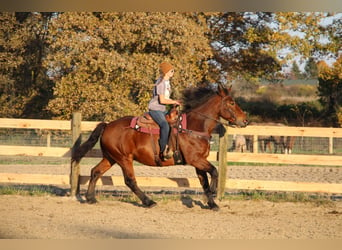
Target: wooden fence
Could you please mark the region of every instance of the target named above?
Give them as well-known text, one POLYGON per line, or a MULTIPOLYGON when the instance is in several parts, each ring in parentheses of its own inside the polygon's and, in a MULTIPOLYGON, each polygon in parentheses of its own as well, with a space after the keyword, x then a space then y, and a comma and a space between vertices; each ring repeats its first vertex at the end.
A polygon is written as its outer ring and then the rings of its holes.
MULTIPOLYGON (((278 154, 258 153, 258 136, 271 135, 275 136, 320 137, 325 137, 329 138, 329 152, 332 153, 333 144, 333 138, 342 138, 342 128, 287 127, 267 126, 249 126, 245 128, 227 128, 227 132, 225 136, 220 139, 221 151, 227 148, 224 144, 228 135, 237 134, 249 135, 253 137, 254 153, 244 153, 228 152, 225 150, 223 154, 212 151, 208 157, 208 161, 216 161, 220 158, 219 173, 220 178, 224 185, 220 187, 219 193, 227 189, 273 190, 284 191, 318 192, 331 193, 342 193, 342 183, 307 183, 272 181, 248 180, 225 179, 226 165, 227 160, 233 162, 288 164, 302 164, 328 166, 342 166, 342 156, 334 155, 314 155, 292 154, 278 154)), ((92 131, 99 122, 80 121, 82 116, 75 114, 72 121, 47 120, 25 119, 14 119, 0 118, 0 128, 36 129, 45 130, 73 130, 73 143, 79 143, 78 139, 81 132, 92 131)), ((44 175, 0 173, 0 182, 15 183, 40 184, 69 184, 73 178, 81 184, 87 184, 89 180, 89 176, 80 176, 76 166, 71 166, 71 176, 61 175, 44 175)), ((70 157, 72 148, 58 147, 51 147, 48 142, 46 146, 20 146, 0 145, 0 155, 54 156, 61 157, 70 157)), ((136 177, 140 186, 175 187, 200 187, 198 179, 192 178, 173 178, 151 177, 136 177)), ((104 176, 97 185, 125 185, 122 176, 104 176)), ((101 157, 101 152, 98 150, 91 150, 86 157, 101 157)))

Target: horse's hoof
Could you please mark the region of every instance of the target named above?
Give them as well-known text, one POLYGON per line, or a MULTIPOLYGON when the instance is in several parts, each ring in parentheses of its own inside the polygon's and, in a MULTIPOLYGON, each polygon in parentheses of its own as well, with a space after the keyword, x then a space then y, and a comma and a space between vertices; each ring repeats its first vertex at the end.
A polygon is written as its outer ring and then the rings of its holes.
POLYGON ((157 203, 151 200, 146 203, 144 203, 144 206, 148 208, 151 208, 156 206, 157 204, 157 203))
POLYGON ((90 204, 94 204, 99 202, 94 198, 87 198, 87 203, 90 204))
POLYGON ((219 211, 220 209, 217 205, 216 207, 212 207, 211 210, 214 211, 219 211))
POLYGON ((212 211, 219 211, 220 210, 219 206, 215 203, 209 204, 211 203, 208 203, 209 207, 212 211))

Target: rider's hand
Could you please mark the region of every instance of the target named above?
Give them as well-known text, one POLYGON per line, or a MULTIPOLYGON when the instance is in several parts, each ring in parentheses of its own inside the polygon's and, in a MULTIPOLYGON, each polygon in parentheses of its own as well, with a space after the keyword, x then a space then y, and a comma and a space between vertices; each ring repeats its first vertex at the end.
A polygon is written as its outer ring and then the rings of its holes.
POLYGON ((175 105, 181 106, 179 105, 183 104, 181 102, 181 100, 175 100, 174 106, 175 105))

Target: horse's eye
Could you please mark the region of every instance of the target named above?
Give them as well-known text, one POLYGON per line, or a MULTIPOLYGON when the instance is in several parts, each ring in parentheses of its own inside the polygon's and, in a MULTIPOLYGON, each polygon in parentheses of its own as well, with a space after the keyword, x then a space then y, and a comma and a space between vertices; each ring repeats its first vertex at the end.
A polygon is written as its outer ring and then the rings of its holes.
POLYGON ((233 102, 232 100, 230 103, 231 106, 234 106, 235 104, 234 100, 233 102))

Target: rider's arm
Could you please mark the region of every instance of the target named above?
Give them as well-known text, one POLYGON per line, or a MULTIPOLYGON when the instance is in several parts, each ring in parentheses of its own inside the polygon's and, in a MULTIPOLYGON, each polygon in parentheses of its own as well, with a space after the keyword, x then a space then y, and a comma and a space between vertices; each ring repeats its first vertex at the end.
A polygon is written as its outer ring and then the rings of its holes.
POLYGON ((159 101, 161 104, 165 104, 165 105, 169 104, 173 104, 180 105, 180 102, 176 100, 168 99, 166 99, 164 95, 160 94, 159 97, 159 101))

